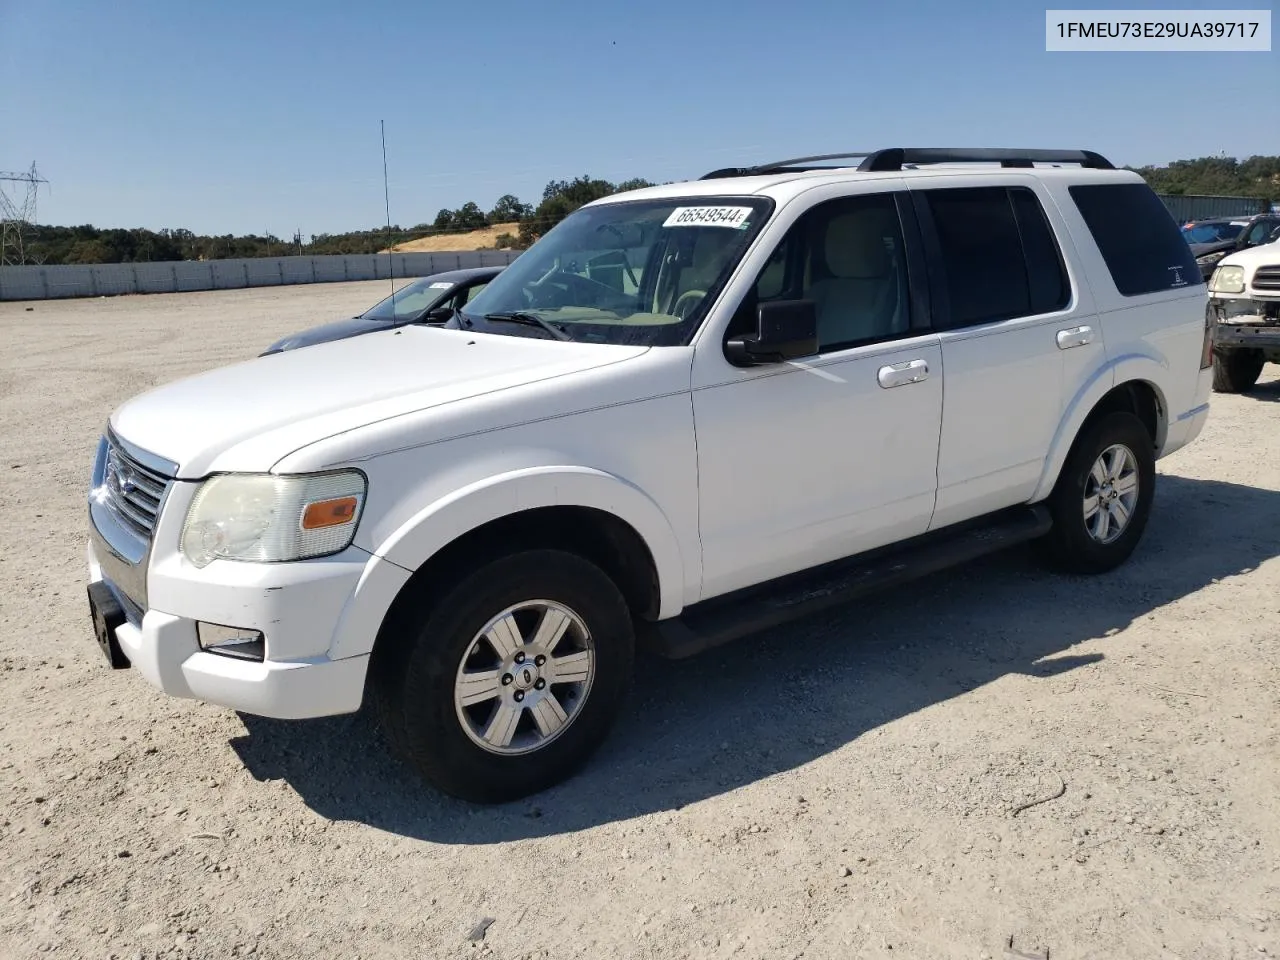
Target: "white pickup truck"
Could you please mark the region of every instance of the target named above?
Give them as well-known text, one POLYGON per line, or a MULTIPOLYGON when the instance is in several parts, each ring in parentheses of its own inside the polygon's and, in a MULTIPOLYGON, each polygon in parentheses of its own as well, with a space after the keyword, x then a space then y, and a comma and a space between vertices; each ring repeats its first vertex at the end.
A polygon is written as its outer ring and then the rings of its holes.
POLYGON ((90 495, 89 598, 98 641, 114 667, 132 667, 166 693, 284 719, 354 712, 369 698, 392 745, 440 789, 481 802, 517 798, 566 778, 601 742, 623 702, 637 644, 677 657, 1017 542, 1033 541, 1044 558, 1069 571, 1104 574, 1132 553, 1146 524, 1156 481, 1154 462, 1195 439, 1208 417, 1212 352, 1202 275, 1166 209, 1139 177, 1088 151, 891 149, 716 171, 700 179, 616 195, 578 209, 525 252, 444 328, 411 326, 255 359, 169 384, 129 401, 113 413, 97 452, 90 495))

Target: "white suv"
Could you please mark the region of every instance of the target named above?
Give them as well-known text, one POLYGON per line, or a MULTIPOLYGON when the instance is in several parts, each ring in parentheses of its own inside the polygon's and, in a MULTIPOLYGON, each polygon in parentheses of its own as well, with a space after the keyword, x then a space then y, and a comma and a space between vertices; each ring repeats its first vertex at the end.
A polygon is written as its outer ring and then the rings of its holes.
POLYGON ((89 595, 99 642, 114 666, 132 666, 165 693, 290 719, 357 711, 367 693, 391 743, 439 788, 478 801, 513 799, 562 780, 601 742, 624 697, 637 643, 675 657, 1018 541, 1031 541, 1061 569, 1097 573, 1116 567, 1136 548, 1152 505, 1156 461, 1197 437, 1209 411, 1211 351, 1202 276, 1168 212, 1140 178, 1087 151, 892 149, 866 154, 800 158, 617 195, 580 208, 518 258, 446 328, 412 326, 257 359, 163 386, 118 408, 98 449, 90 499, 89 595))

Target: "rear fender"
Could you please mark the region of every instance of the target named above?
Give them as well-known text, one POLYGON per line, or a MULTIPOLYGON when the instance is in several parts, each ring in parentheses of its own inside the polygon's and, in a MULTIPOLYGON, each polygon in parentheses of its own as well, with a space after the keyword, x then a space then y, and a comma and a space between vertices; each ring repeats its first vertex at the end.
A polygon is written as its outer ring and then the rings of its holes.
POLYGON ((1156 448, 1157 455, 1164 442, 1168 423, 1168 408, 1165 394, 1159 384, 1170 375, 1167 367, 1154 354, 1128 353, 1117 357, 1098 369, 1094 376, 1084 383, 1070 402, 1055 434, 1044 467, 1040 481, 1030 502, 1039 502, 1050 495, 1072 446, 1083 425, 1098 403, 1114 388, 1128 382, 1141 381, 1154 389, 1158 404, 1156 448))

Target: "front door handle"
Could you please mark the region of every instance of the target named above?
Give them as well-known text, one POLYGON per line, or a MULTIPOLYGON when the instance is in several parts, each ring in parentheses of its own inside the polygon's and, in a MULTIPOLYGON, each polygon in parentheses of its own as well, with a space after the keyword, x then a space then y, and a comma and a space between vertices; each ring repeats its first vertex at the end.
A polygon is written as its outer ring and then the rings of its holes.
POLYGON ((1064 350, 1092 343, 1095 337, 1092 327, 1086 325, 1060 330, 1056 334, 1057 347, 1064 350))
POLYGON ((922 359, 915 359, 907 362, 884 366, 879 368, 877 377, 880 387, 887 389, 922 381, 928 378, 929 371, 927 362, 922 359))

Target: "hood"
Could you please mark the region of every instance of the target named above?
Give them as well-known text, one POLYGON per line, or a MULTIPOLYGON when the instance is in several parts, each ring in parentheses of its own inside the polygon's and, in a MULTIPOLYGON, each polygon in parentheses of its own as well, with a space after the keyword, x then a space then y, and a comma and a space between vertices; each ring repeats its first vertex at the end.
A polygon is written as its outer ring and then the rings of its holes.
POLYGON ((405 323, 388 320, 371 320, 360 317, 354 317, 323 324, 293 333, 275 342, 267 350, 272 351, 289 350, 297 348, 394 328, 405 323))
POLYGON ((495 335, 416 325, 256 358, 160 386, 125 403, 111 416, 111 426, 121 438, 179 465, 179 478, 198 478, 222 470, 266 471, 286 455, 310 443, 389 418, 597 368, 642 355, 649 348, 566 342, 535 337, 495 335))
POLYGON ((1237 241, 1231 240, 1225 241, 1218 241, 1210 243, 1195 243, 1189 244, 1191 251, 1195 257, 1200 257, 1205 255, 1223 250, 1229 250, 1235 247, 1237 241))
POLYGON ((1240 266, 1245 268, 1247 274, 1251 273, 1253 269, 1263 265, 1280 265, 1280 240, 1268 244, 1251 247, 1231 254, 1219 261, 1218 266, 1227 265, 1240 266))

